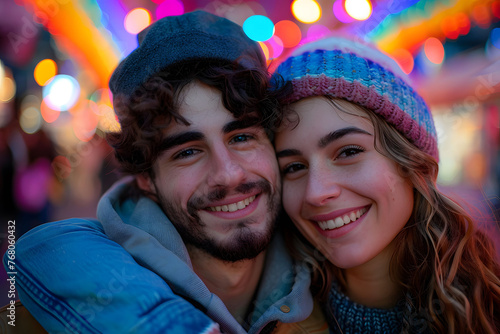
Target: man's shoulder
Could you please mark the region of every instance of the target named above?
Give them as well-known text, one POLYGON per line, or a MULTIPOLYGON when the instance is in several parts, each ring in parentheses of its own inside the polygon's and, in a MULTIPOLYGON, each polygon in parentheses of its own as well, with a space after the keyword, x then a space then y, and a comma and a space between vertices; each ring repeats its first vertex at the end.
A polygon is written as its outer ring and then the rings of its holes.
POLYGON ((71 218, 57 221, 49 222, 41 224, 27 232, 22 236, 22 239, 26 238, 37 237, 41 235, 49 236, 50 235, 57 235, 66 233, 83 232, 95 232, 104 233, 102 225, 97 219, 91 218, 71 218))

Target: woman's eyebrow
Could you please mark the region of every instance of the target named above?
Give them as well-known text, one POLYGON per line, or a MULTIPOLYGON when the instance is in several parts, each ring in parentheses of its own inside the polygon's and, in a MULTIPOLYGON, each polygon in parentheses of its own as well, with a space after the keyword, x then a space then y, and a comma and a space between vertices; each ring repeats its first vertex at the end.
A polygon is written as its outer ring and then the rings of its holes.
POLYGON ((281 158, 285 157, 292 156, 302 155, 302 152, 300 150, 294 149, 286 149, 275 153, 277 158, 281 158))
POLYGON ((355 127, 345 127, 347 128, 342 128, 334 131, 322 137, 318 142, 318 146, 319 148, 323 148, 325 147, 332 142, 341 138, 347 135, 356 133, 359 134, 364 134, 372 136, 372 134, 362 129, 355 127))

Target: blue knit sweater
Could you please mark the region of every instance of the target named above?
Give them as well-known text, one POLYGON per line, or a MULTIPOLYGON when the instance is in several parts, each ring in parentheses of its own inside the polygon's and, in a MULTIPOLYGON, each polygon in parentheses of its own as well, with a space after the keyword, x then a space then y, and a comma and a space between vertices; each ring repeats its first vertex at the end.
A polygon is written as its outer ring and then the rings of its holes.
POLYGON ((354 302, 341 292, 338 285, 334 283, 331 290, 326 311, 325 310, 331 333, 356 334, 360 333, 387 334, 400 333, 402 329, 403 318, 404 314, 404 307, 403 303, 399 303, 394 308, 388 309, 369 308, 354 302))

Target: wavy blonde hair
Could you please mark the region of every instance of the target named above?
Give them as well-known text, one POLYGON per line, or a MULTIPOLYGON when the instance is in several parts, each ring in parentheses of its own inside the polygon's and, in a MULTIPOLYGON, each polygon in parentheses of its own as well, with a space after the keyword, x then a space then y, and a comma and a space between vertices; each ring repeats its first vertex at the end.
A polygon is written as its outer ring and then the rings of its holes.
MULTIPOLYGON (((427 326, 434 333, 500 333, 500 268, 493 243, 484 232, 476 227, 474 221, 459 204, 439 191, 436 185, 438 166, 436 160, 416 147, 384 120, 370 110, 357 106, 365 111, 375 128, 375 148, 382 154, 397 163, 401 174, 412 182, 414 189, 414 203, 412 216, 403 229, 396 237, 396 250, 391 259, 390 268, 391 275, 400 286, 404 294, 410 314, 405 315, 403 332, 410 332, 412 315, 419 315, 419 319, 425 319, 427 326)), ((287 237, 287 241, 294 256, 309 263, 313 269, 313 291, 321 299, 325 301, 334 278, 344 287, 345 283, 341 270, 326 260, 318 259, 318 251, 295 228, 287 237)), ((345 104, 350 102, 327 97, 335 107, 347 113, 345 104)))

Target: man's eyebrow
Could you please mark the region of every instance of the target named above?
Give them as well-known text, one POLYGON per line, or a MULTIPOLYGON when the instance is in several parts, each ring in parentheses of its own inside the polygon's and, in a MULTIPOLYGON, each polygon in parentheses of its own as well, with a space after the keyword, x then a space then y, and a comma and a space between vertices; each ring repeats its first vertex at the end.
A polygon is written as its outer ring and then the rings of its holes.
POLYGON ((262 126, 258 123, 260 123, 260 119, 257 117, 245 117, 245 118, 232 121, 224 125, 222 132, 225 134, 229 133, 233 131, 247 128, 255 126, 262 126))
POLYGON ((188 142, 192 141, 196 141, 203 140, 205 137, 202 132, 191 131, 189 132, 184 132, 177 134, 165 137, 162 141, 160 145, 160 150, 165 151, 172 148, 176 146, 182 145, 188 142))
POLYGON ((302 153, 300 150, 294 149, 287 149, 276 152, 276 157, 279 158, 287 157, 292 156, 302 155, 302 153))
POLYGON ((325 147, 332 142, 341 138, 349 134, 353 134, 356 133, 360 134, 364 134, 372 136, 372 134, 362 129, 355 127, 347 127, 345 128, 339 129, 332 132, 322 137, 318 142, 318 146, 319 148, 323 148, 325 147))

